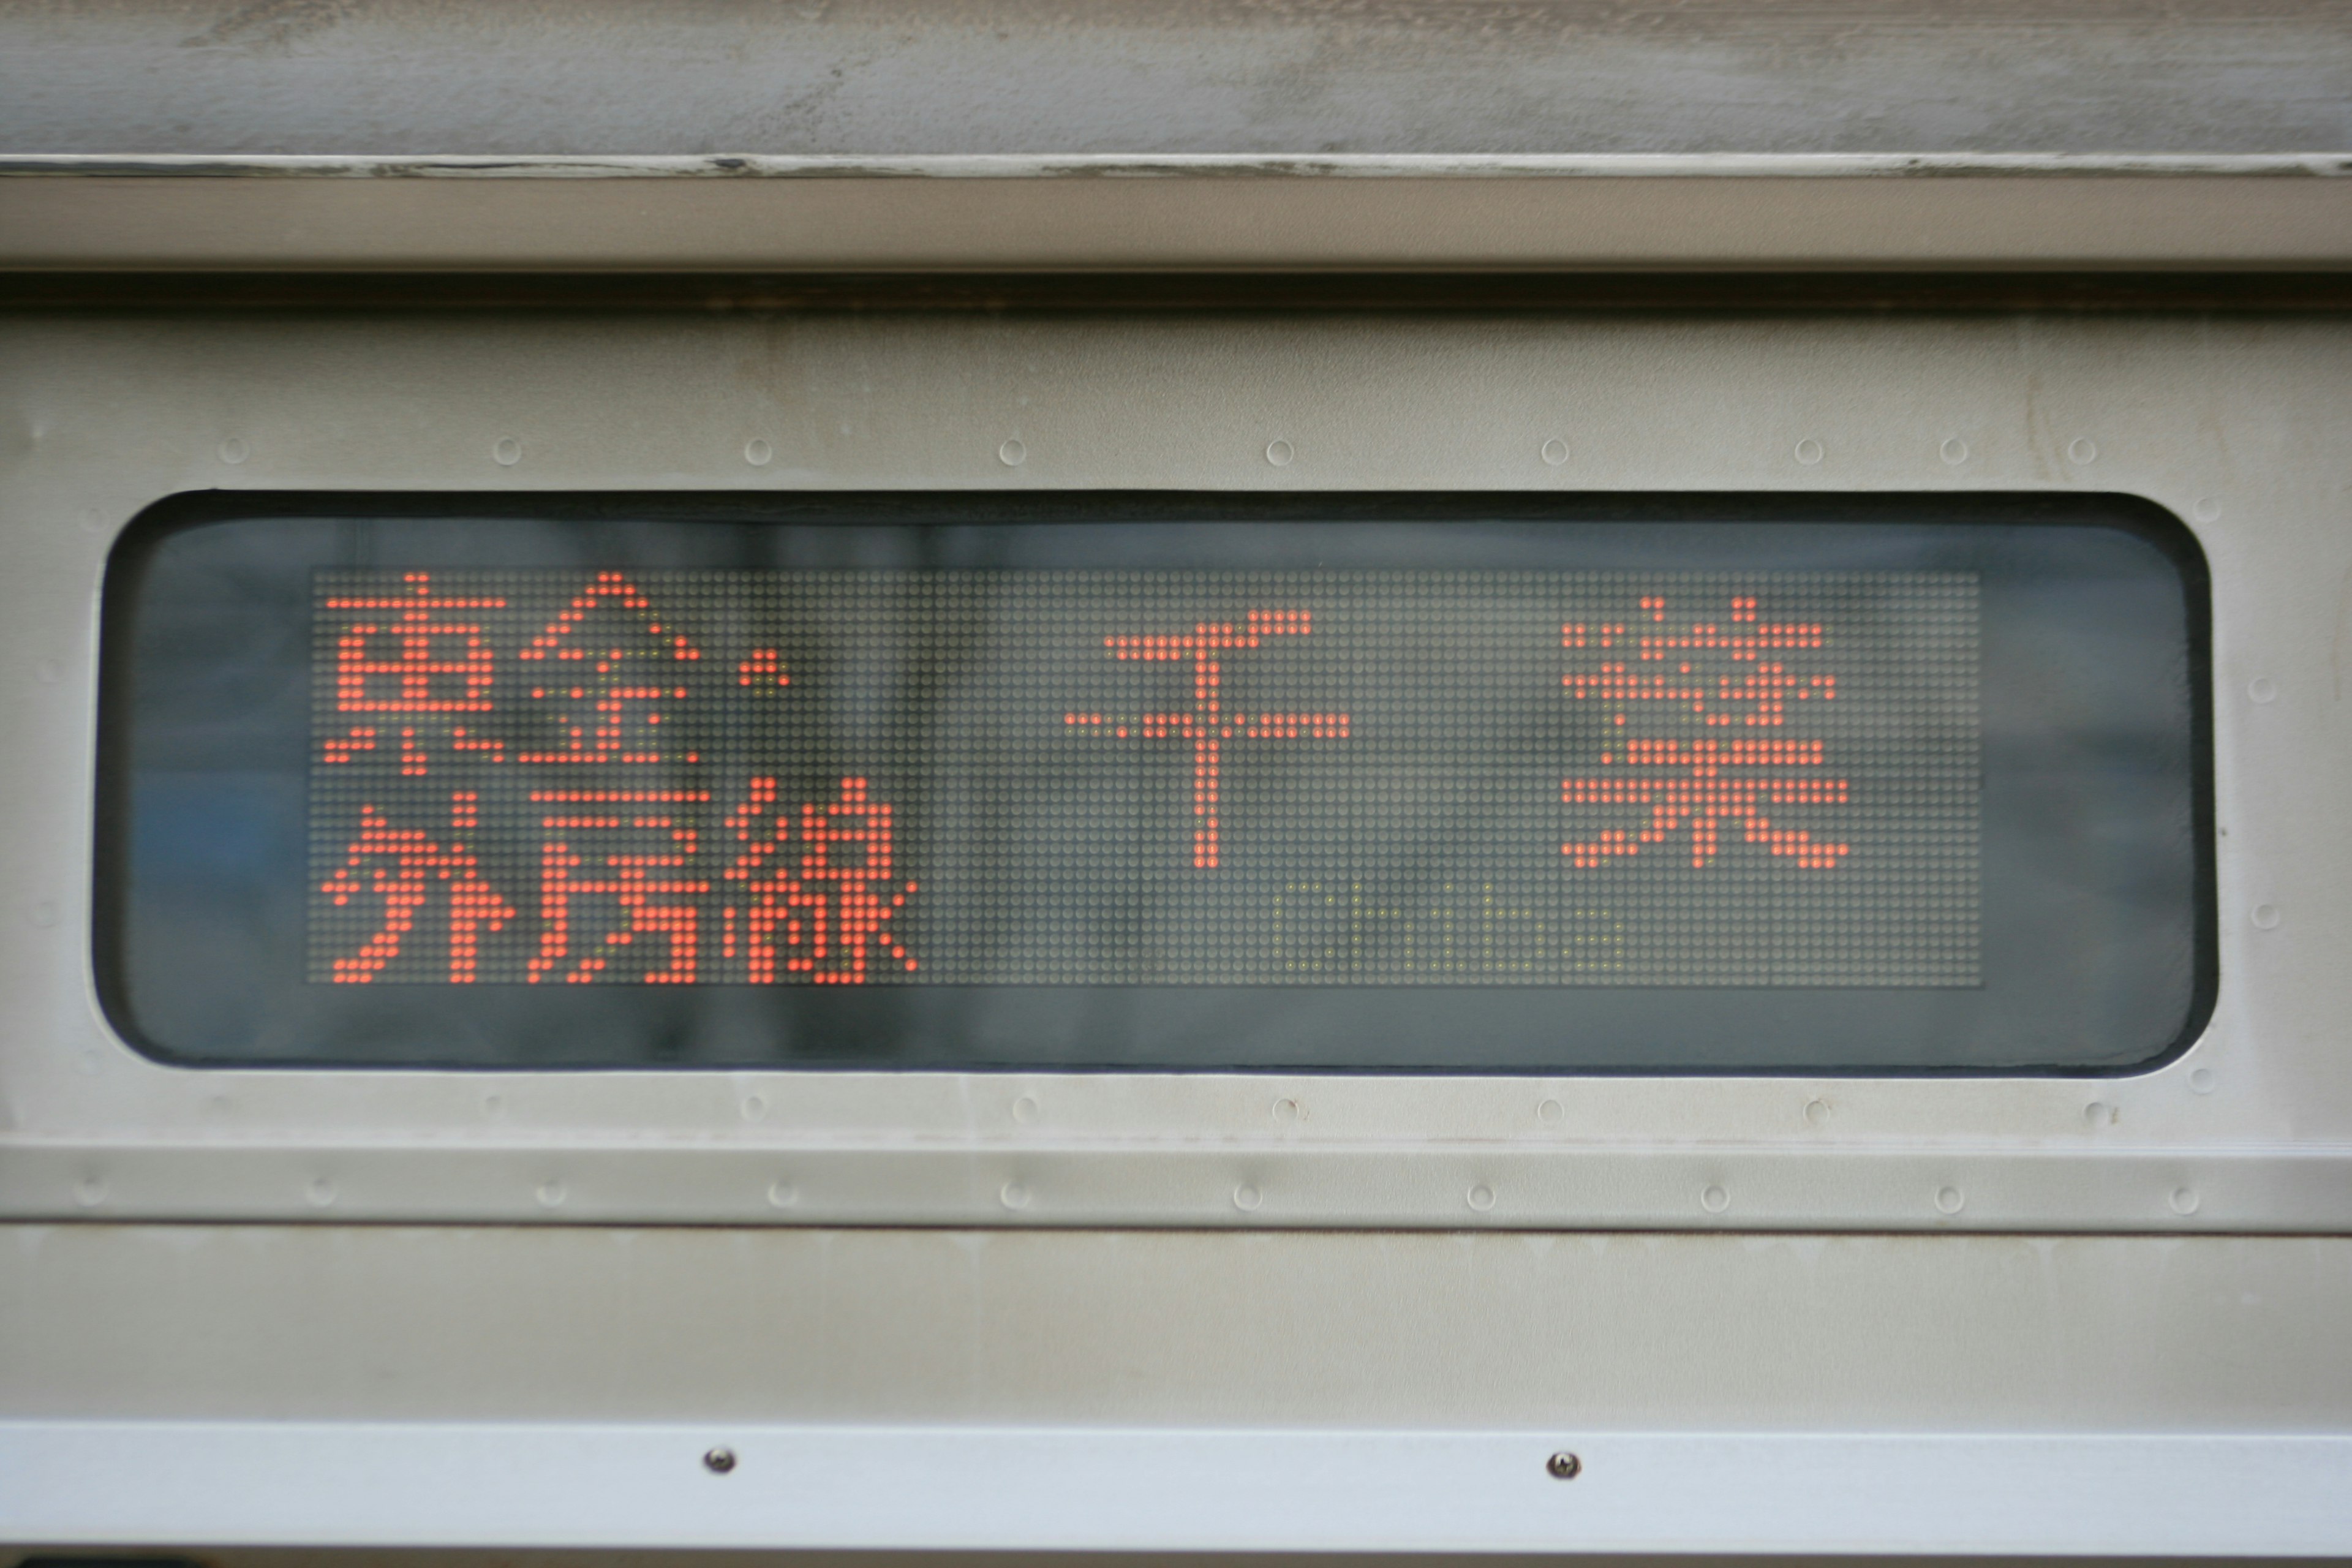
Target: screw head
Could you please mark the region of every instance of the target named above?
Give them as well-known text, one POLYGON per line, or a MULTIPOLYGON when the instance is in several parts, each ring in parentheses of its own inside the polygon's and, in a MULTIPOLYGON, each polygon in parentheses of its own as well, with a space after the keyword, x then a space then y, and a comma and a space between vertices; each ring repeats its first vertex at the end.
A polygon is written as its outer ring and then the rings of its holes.
POLYGON ((1579 1456, 1574 1453, 1563 1450, 1552 1454, 1546 1462, 1547 1473, 1558 1479, 1572 1479, 1580 1474, 1582 1467, 1579 1456))
POLYGON ((737 1457, 732 1449, 722 1446, 711 1448, 703 1457, 703 1463, 711 1473, 723 1475, 729 1473, 737 1466, 737 1457))

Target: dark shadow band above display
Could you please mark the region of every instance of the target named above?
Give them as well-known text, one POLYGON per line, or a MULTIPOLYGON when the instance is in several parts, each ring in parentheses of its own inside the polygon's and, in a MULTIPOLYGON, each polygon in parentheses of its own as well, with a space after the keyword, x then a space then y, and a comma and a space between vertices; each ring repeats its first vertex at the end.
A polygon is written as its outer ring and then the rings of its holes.
POLYGON ((856 492, 744 495, 187 495, 152 507, 117 545, 106 582, 94 957, 109 1017, 138 1049, 176 1064, 338 1068, 1717 1074, 2109 1073, 2149 1068, 2189 1045, 2211 1012, 2216 980, 2206 571, 2189 530, 2149 502, 2120 497, 856 492))

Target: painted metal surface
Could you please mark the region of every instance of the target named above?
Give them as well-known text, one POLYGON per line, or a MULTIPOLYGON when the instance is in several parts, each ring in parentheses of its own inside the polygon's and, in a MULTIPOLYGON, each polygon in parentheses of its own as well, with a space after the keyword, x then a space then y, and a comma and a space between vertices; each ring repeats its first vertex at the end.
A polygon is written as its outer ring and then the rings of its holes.
POLYGON ((0 175, 95 178, 306 179, 1786 179, 2180 177, 2278 178, 2352 176, 2352 152, 2297 152, 2241 153, 1387 153, 1250 154, 1214 153, 815 155, 740 154, 355 156, 329 154, 108 154, 0 152, 0 175))
POLYGON ((2315 1237, 1612 1235, 646 1227, 133 1225, 0 1226, 0 1416, 41 1421, 690 1424, 709 1432, 696 1453, 751 1425, 1546 1432, 1563 1441, 1588 1431, 2343 1434, 2352 1423, 2352 1366, 2340 1332, 2352 1295, 2352 1240, 2315 1237))
POLYGON ((2348 754, 2341 688, 2352 555, 2336 508, 2347 477, 2347 336, 2334 321, 1318 318, 287 319, 20 319, 5 334, 8 560, 0 654, 17 671, 16 743, 0 756, 1 857, 15 928, 0 973, 17 1007, 0 1028, 0 1211, 13 1216, 1092 1226, 2266 1232, 2352 1228, 2352 1059, 2339 1050, 2350 842, 2337 828, 2348 754), (156 498, 189 489, 725 489, 921 487, 1259 489, 2108 489, 2147 497, 2189 521, 2214 571, 2222 994, 2211 1028, 2188 1055, 2155 1073, 2113 1079, 1105 1078, 1074 1075, 207 1073, 155 1067, 113 1038, 92 1002, 88 953, 96 593, 107 549, 123 522, 156 498))
POLYGON ((197 1548, 643 1548, 2273 1554, 2352 1552, 2352 1366, 2341 1351, 2352 1242, 2315 1238, 1573 1237, 651 1229, 69 1226, 0 1227, 0 1542, 197 1548), (1547 1473, 1559 1451, 1579 1456, 1571 1481, 1547 1473))
POLYGON ((14 161, 0 183, 0 268, 12 270, 728 272, 1532 270, 2342 269, 2352 263, 2352 190, 2340 153, 2263 160, 1600 160, 1272 161, 1084 165, 1051 159, 760 165, 719 178, 709 162, 244 163, 247 177, 222 177, 216 159, 160 174, 155 161, 14 161))
POLYGON ((38 1424, 0 1423, 0 1461, 11 1478, 0 1531, 26 1544, 503 1547, 1251 1551, 2084 1553, 2274 1556, 2334 1554, 2352 1538, 2352 1437, 2111 1437, 1597 1434, 1579 1440, 1583 1472, 1562 1483, 1543 1469, 1557 1439, 1545 1433, 1383 1433, 750 1427, 729 1438, 740 1461, 723 1477, 701 1464, 709 1434, 693 1428, 38 1424))
POLYGON ((793 8, 604 0, 551 10, 482 10, 436 0, 126 0, 112 5, 16 7, 0 19, 1 268, 18 269, 759 271, 1640 268, 2342 268, 2352 260, 2352 185, 2278 176, 2340 174, 2352 139, 2352 37, 2323 3, 2170 6, 2086 0, 2053 5, 1601 4, 1594 0, 1149 5, 1125 0, 963 6, 918 0, 793 8))
POLYGON ((2326 0, 2166 5, 2148 0, 1984 0, 1962 7, 1919 0, 1758 5, 1740 0, 1209 0, 1173 5, 1145 0, 856 0, 849 4, 746 6, 728 0, 579 0, 559 6, 486 6, 452 0, 110 0, 105 5, 21 5, 0 13, 0 147, 12 152, 401 154, 1447 153, 2276 153, 2352 148, 2352 36, 2326 0))

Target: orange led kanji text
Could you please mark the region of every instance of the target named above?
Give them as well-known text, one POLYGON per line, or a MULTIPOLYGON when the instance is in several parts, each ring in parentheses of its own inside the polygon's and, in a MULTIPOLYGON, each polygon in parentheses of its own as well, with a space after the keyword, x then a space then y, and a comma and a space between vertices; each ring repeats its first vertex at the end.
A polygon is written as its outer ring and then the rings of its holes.
POLYGON ((918 888, 912 880, 894 889, 892 807, 872 798, 866 778, 844 778, 835 801, 802 805, 797 820, 779 807, 775 779, 752 778, 745 801, 729 813, 724 824, 741 848, 721 878, 729 898, 721 916, 726 955, 733 958, 740 927, 743 955, 752 984, 774 984, 781 956, 783 972, 805 974, 815 983, 862 984, 885 955, 910 973, 919 967, 888 924, 918 888), (803 849, 795 860, 781 853, 795 834, 803 849))
POLYGON ((538 952, 527 964, 526 980, 536 984, 569 963, 561 978, 573 984, 592 982, 617 962, 635 973, 626 977, 650 984, 694 984, 699 959, 699 900, 710 884, 691 872, 699 835, 673 810, 616 810, 625 806, 689 806, 709 801, 708 791, 532 791, 534 804, 602 807, 598 810, 562 810, 541 817, 541 926, 538 952), (576 946, 574 925, 585 907, 609 899, 625 923, 589 919, 580 931, 612 925, 583 946, 576 946), (646 961, 628 952, 646 935, 659 938, 664 950, 658 961, 646 961))
MULTIPOLYGON (((1775 826, 1764 806, 1838 806, 1849 803, 1850 782, 1811 772, 1824 766, 1825 742, 1820 740, 1691 739, 1631 734, 1600 758, 1601 765, 1642 771, 1564 780, 1562 802, 1570 805, 1646 809, 1648 825, 1635 830, 1608 829, 1562 846, 1572 865, 1583 869, 1635 855, 1687 829, 1693 868, 1705 868, 1719 851, 1721 823, 1738 820, 1747 841, 1808 869, 1831 869, 1849 852, 1849 844, 1818 841, 1808 831, 1775 826)), ((1695 622, 1685 633, 1644 632, 1632 639, 1634 658, 1606 658, 1562 678, 1572 698, 1614 705, 1613 724, 1780 727, 1786 724, 1790 702, 1836 699, 1836 677, 1791 673, 1779 653, 1822 649, 1827 637, 1821 624, 1759 623, 1756 598, 1738 595, 1731 599, 1730 620, 1745 631, 1695 622)), ((1562 647, 1613 648, 1629 639, 1623 624, 1563 626, 1562 647)), ((1656 625, 1666 619, 1664 595, 1641 595, 1637 606, 1656 625)))
POLYGON ((1220 864, 1220 779, 1224 742, 1234 740, 1345 740, 1350 720, 1347 712, 1267 712, 1255 716, 1227 711, 1220 696, 1224 655, 1258 648, 1265 637, 1311 635, 1311 615, 1307 610, 1251 610, 1241 628, 1228 623, 1200 623, 1190 635, 1150 635, 1106 637, 1106 647, 1114 659, 1163 662, 1190 660, 1192 665, 1192 705, 1188 709, 1124 720, 1096 713, 1066 713, 1066 727, 1124 739, 1181 739, 1190 743, 1193 766, 1193 868, 1213 869, 1220 864))
POLYGON ((327 610, 368 612, 368 619, 346 621, 337 637, 335 681, 339 711, 380 713, 451 713, 488 711, 493 656, 478 623, 447 618, 450 612, 505 608, 503 598, 433 596, 428 573, 405 574, 411 592, 406 596, 349 596, 327 598, 327 610))
POLYGON ((382 899, 385 923, 356 953, 332 962, 333 984, 369 984, 398 956, 404 941, 436 886, 445 886, 450 899, 448 977, 452 984, 469 984, 476 978, 480 930, 499 931, 516 913, 479 874, 478 860, 468 843, 478 829, 478 800, 471 791, 452 795, 451 830, 446 841, 434 841, 424 829, 396 827, 373 805, 362 805, 360 833, 348 847, 345 863, 320 887, 339 908, 365 894, 382 899))

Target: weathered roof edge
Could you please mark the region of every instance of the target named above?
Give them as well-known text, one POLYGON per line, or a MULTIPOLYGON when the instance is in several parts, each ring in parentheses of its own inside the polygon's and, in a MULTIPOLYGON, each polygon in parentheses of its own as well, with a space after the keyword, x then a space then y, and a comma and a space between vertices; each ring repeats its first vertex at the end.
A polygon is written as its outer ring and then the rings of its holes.
POLYGON ((619 156, 412 156, 0 153, 0 176, 394 179, 685 179, 1358 178, 1609 178, 2161 177, 2338 177, 2352 175, 2352 151, 2257 154, 2091 153, 1326 154, 952 155, 876 157, 729 154, 619 156))

